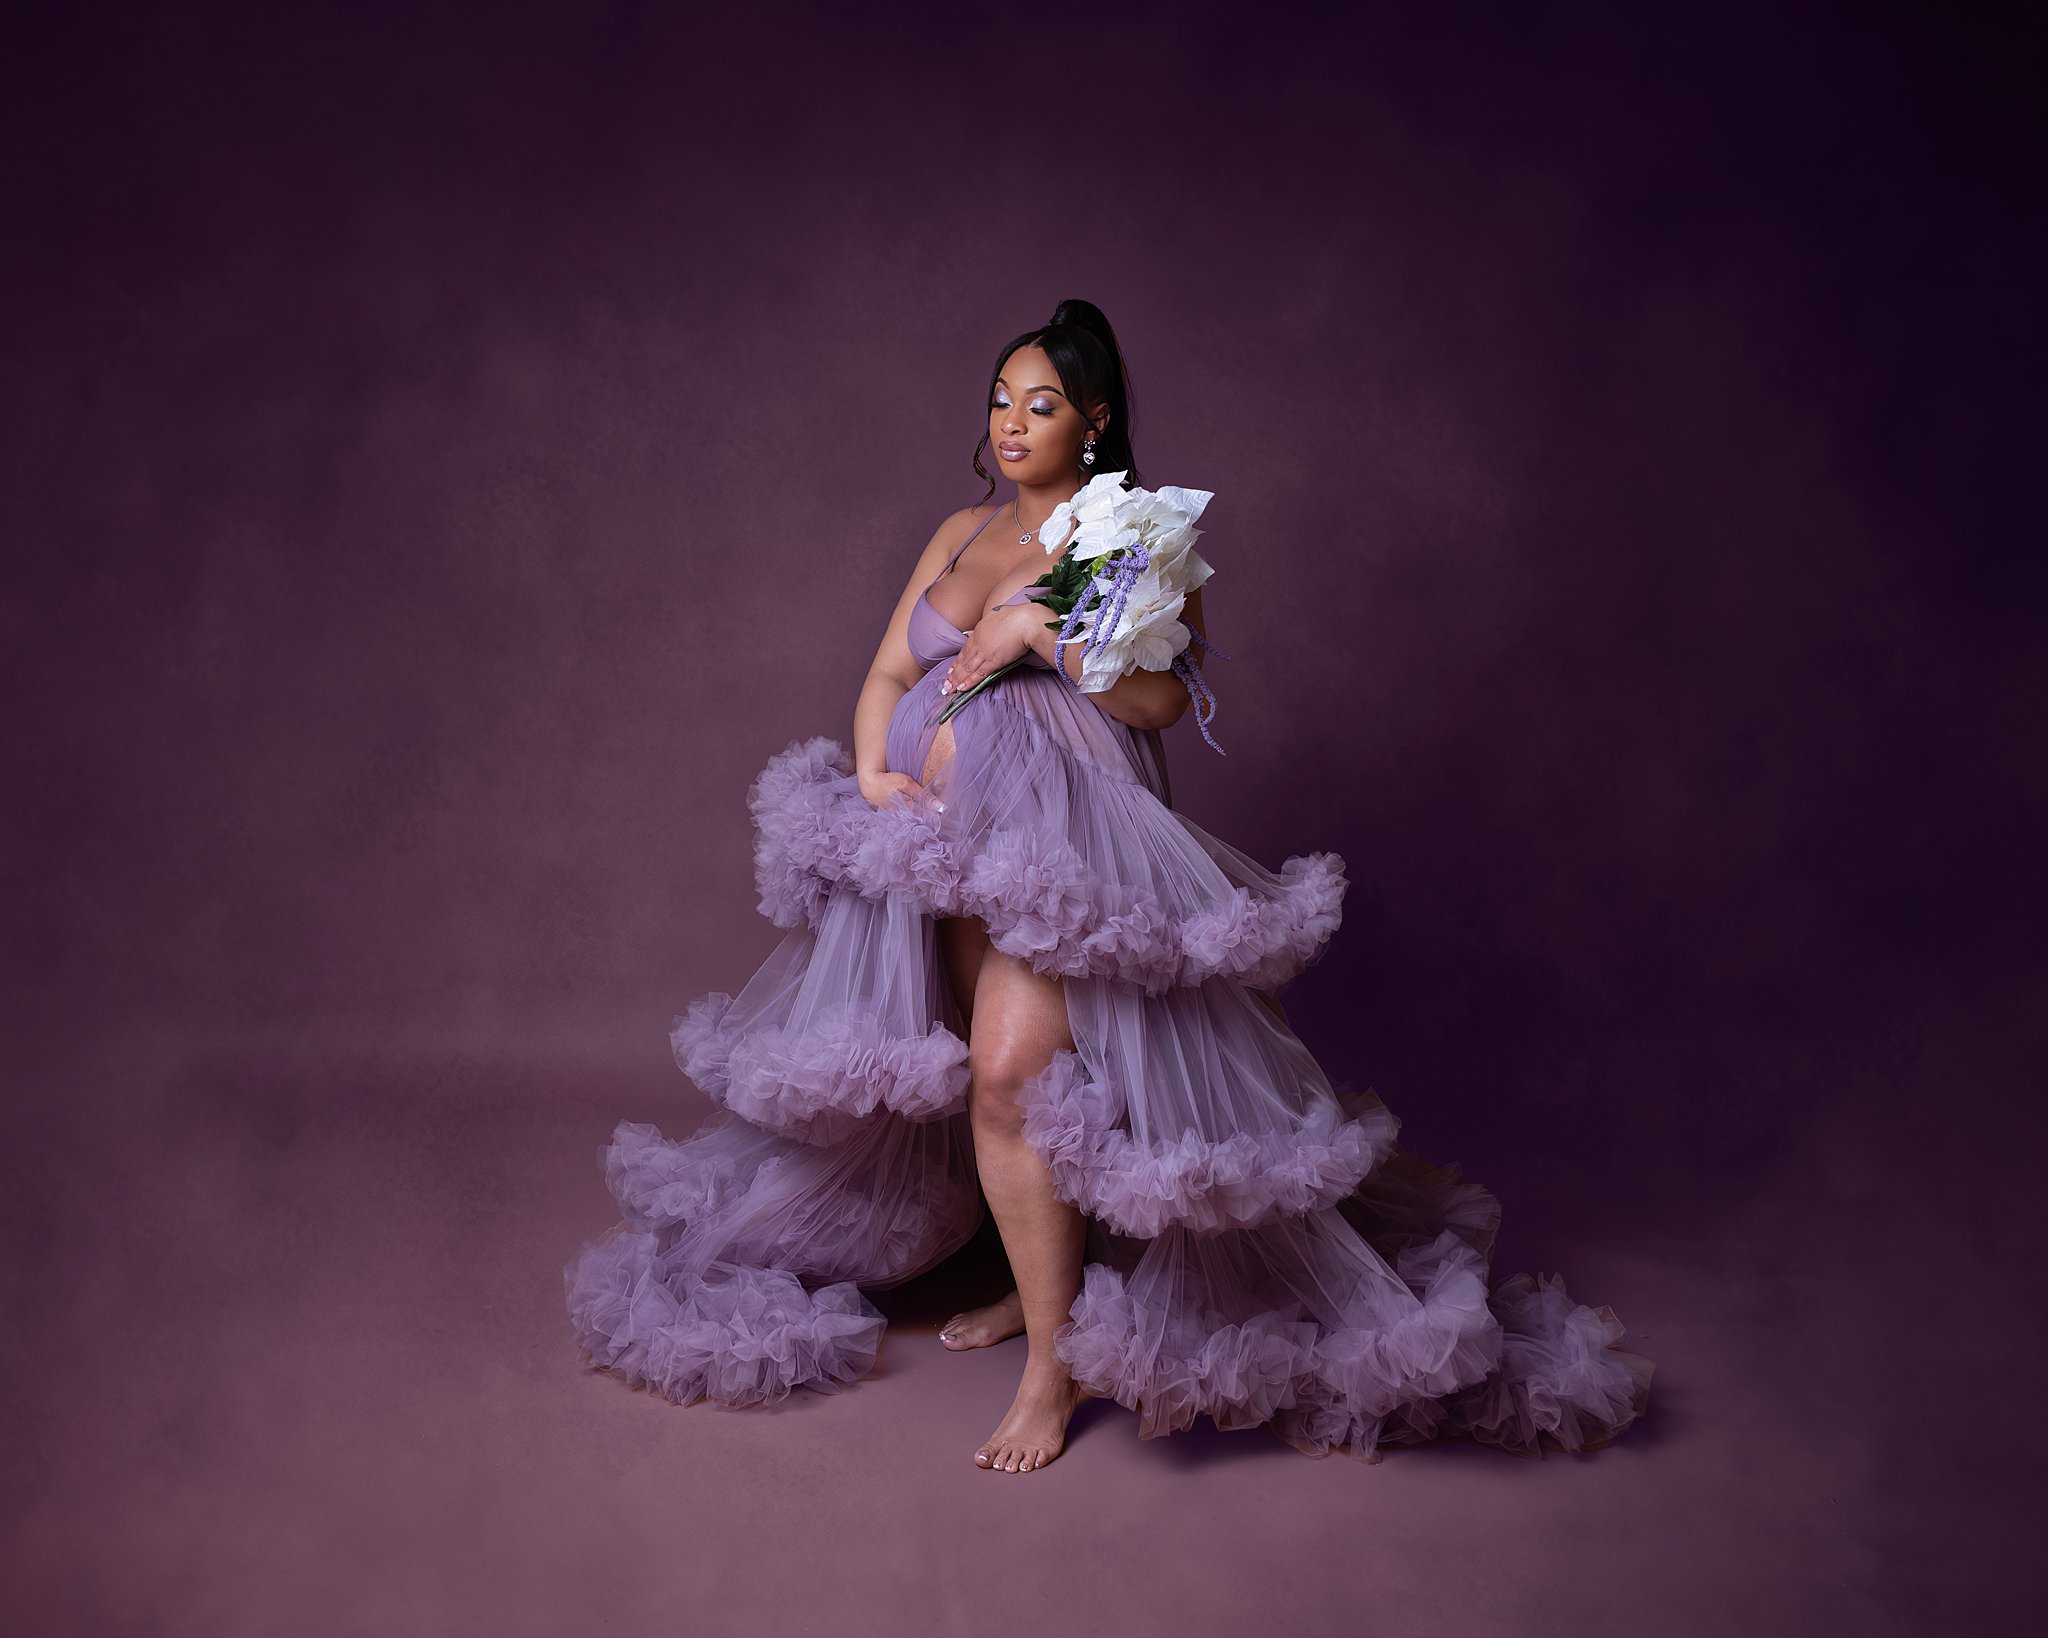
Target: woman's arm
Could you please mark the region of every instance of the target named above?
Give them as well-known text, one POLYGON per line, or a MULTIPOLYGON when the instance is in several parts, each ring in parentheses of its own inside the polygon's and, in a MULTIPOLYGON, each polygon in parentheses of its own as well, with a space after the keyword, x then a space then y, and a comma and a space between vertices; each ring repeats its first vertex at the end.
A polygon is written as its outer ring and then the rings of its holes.
MULTIPOLYGON (((1028 649, 1052 666, 1057 632, 1046 624, 1049 615, 1045 605, 1027 601, 983 617, 950 673, 962 691, 1028 649)), ((1122 676, 1109 688, 1089 695, 1106 713, 1134 727, 1166 729, 1176 722, 1192 703, 1186 684, 1174 672, 1138 669, 1122 676)), ((1201 607, 1201 589, 1189 592, 1182 617, 1195 632, 1206 634, 1201 607)), ((1077 642, 1068 645, 1062 660, 1068 675, 1078 683, 1082 673, 1082 644, 1077 642)), ((1200 665, 1200 647, 1191 641, 1186 652, 1191 663, 1200 665)))
POLYGON ((893 611, 857 700, 853 728, 856 769, 864 796, 879 804, 891 788, 921 789, 908 775, 886 773, 886 728, 897 705, 922 674, 907 642, 911 612, 925 587, 937 576, 957 546, 982 519, 981 508, 966 508, 947 518, 926 546, 893 611))

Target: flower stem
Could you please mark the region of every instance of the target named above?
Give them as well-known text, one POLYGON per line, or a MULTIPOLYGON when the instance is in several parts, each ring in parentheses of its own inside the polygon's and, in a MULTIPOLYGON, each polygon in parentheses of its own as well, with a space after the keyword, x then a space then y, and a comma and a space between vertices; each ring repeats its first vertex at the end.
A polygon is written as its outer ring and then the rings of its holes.
POLYGON ((972 687, 952 697, 936 718, 938 724, 943 724, 967 701, 1008 673, 1024 664, 1023 656, 991 673, 972 687))

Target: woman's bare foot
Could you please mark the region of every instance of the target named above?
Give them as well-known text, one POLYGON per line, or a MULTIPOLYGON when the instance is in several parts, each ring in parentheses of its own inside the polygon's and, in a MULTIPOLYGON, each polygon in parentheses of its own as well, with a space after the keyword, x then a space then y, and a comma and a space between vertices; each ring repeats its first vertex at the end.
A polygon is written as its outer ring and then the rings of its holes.
POLYGON ((988 1346, 1023 1333, 1026 1329, 1021 1300, 1016 1290, 1012 1289, 1007 1296, 990 1305, 956 1314, 939 1333, 941 1343, 953 1352, 988 1346))
POLYGON ((993 1435, 975 1453, 974 1461, 985 1469, 1018 1472, 1042 1467, 1063 1450, 1067 1424, 1077 1404, 1092 1394, 1075 1381, 1057 1357, 1029 1355, 1014 1402, 993 1435))

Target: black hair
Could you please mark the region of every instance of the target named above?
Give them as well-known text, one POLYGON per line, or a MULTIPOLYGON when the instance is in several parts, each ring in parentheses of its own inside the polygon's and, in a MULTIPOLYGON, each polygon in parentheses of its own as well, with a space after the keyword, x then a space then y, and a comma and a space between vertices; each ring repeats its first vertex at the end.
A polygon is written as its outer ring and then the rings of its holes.
MULTIPOLYGON (((985 402, 992 405, 996 382, 1010 355, 1024 346, 1037 346, 1049 356, 1065 395, 1086 420, 1090 404, 1099 403, 1107 410, 1108 424, 1096 432, 1093 464, 1079 469, 1084 484, 1097 473, 1125 471, 1124 489, 1139 487, 1140 480, 1132 445, 1132 409, 1129 377, 1116 336, 1106 316, 1093 304, 1077 298, 1060 301, 1047 325, 1019 336, 1000 349, 991 371, 985 402)), ((996 479, 981 464, 989 442, 985 416, 982 434, 973 456, 972 469, 990 485, 985 501, 995 492, 996 479)))

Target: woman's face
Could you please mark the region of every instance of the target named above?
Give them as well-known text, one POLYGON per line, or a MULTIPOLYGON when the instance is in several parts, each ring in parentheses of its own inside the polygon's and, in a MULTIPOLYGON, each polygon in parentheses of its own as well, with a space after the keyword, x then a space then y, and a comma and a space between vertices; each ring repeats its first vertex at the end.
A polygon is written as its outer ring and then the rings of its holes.
POLYGON ((1022 484, 1058 483, 1089 475, 1080 458, 1085 434, 1091 429, 1078 408, 1063 394, 1058 375, 1046 353, 1034 345, 1015 349, 1006 360, 990 398, 988 436, 1001 472, 1022 484))

